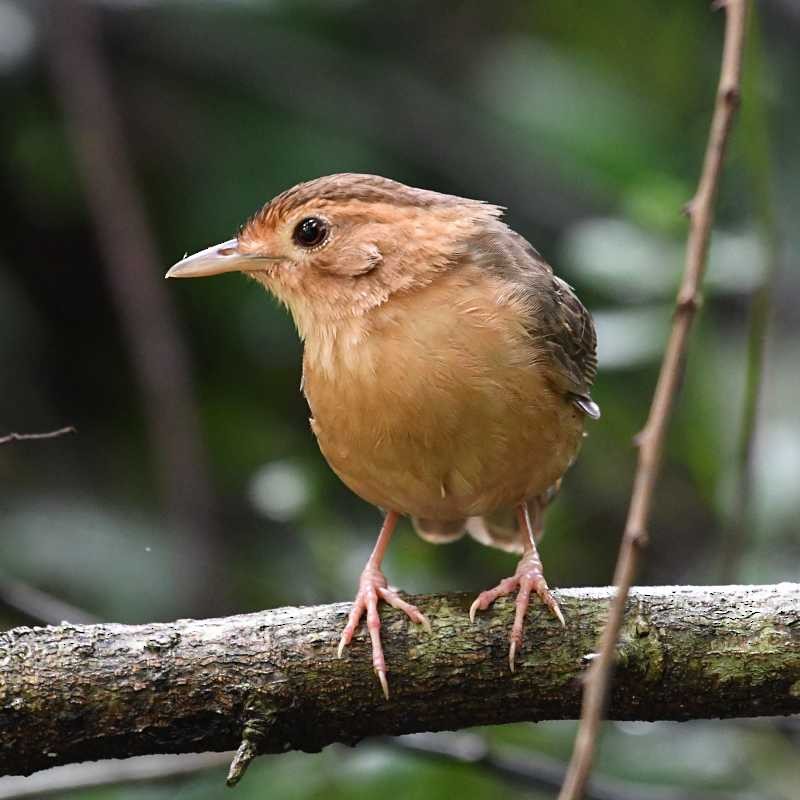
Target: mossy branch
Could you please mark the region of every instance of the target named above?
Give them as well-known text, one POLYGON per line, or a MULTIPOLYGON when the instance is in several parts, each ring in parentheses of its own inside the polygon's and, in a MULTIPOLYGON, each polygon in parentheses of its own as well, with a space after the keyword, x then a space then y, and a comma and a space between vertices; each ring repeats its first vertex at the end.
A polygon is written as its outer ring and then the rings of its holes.
MULTIPOLYGON (((132 626, 113 624, 19 628, 0 634, 0 774, 27 774, 50 766, 86 760, 146 754, 233 750, 244 741, 249 752, 315 751, 333 742, 355 743, 364 737, 529 720, 576 718, 580 714, 581 678, 609 609, 609 589, 566 589, 556 593, 568 622, 565 631, 542 608, 531 611, 517 672, 508 672, 507 640, 514 603, 500 601, 472 626, 467 617, 470 595, 454 594, 415 598, 433 624, 430 636, 392 609, 383 609, 384 640, 392 681, 393 697, 386 703, 371 670, 369 651, 363 628, 340 661, 335 648, 350 604, 281 609, 225 618, 132 626)), ((626 610, 609 713, 615 719, 679 719, 800 713, 800 583, 770 586, 660 587, 633 589, 626 610)))

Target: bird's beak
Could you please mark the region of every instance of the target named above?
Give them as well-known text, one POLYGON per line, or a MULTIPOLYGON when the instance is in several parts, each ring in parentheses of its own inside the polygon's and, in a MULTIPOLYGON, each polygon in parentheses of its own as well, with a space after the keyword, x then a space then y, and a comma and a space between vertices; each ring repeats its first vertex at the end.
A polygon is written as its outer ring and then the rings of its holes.
POLYGON ((255 254, 240 253, 237 239, 231 239, 186 257, 174 264, 166 273, 165 278, 189 278, 210 276, 228 272, 243 271, 247 272, 256 271, 261 268, 259 262, 276 260, 275 259, 255 254))

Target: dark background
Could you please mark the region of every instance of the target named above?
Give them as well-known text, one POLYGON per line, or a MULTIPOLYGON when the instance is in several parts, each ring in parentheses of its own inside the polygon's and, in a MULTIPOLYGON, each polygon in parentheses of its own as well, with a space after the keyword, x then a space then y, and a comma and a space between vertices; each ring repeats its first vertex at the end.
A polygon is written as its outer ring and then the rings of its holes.
MULTIPOLYGON (((301 347, 287 315, 261 289, 238 276, 164 284, 162 274, 181 255, 231 237, 240 223, 274 194, 299 181, 339 171, 373 172, 427 188, 506 205, 509 219, 577 289, 598 323, 600 370, 594 396, 603 410, 549 517, 542 553, 551 586, 603 585, 610 581, 634 469, 632 439, 645 420, 681 269, 687 223, 680 213, 699 175, 717 79, 724 19, 702 2, 442 2, 171 2, 152 0, 92 3, 88 15, 73 3, 0 1, 0 434, 75 426, 78 432, 54 440, 0 445, 0 584, 36 586, 103 619, 132 623, 348 599, 377 532, 380 516, 341 486, 316 449, 299 386, 301 347)), ((751 20, 742 107, 722 181, 705 304, 697 327, 656 500, 642 583, 776 582, 797 577, 800 453, 798 276, 800 5, 764 0, 751 20), (743 514, 739 471, 750 310, 763 282, 774 285, 749 498, 743 514)), ((600 749, 599 773, 629 781, 793 798, 800 778, 796 745, 784 729, 767 721, 611 725, 600 749)), ((236 792, 240 798, 437 797, 522 797, 524 792, 479 769, 431 761, 376 745, 259 759, 236 792)), ((467 540, 442 548, 423 543, 404 522, 385 562, 390 581, 410 592, 485 589, 513 569, 513 559, 467 540)), ((482 732, 493 744, 567 758, 573 723, 507 726, 482 732)), ((223 793, 218 772, 173 784, 80 793, 91 798, 213 798, 223 793)), ((32 621, 8 602, 0 611, 5 627, 32 621)))

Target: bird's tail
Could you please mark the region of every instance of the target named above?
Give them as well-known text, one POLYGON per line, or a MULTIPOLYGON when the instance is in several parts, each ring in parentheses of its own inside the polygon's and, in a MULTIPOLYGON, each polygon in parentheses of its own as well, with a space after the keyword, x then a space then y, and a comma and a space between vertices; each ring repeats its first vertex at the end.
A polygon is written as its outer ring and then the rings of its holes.
POLYGON ((457 540, 463 536, 466 531, 466 527, 467 520, 463 518, 452 520, 433 520, 421 518, 412 518, 412 523, 419 536, 427 541, 438 544, 446 544, 457 540))
MULTIPOLYGON (((443 545, 457 540, 467 533, 479 543, 509 552, 523 553, 523 539, 517 523, 515 509, 510 507, 501 509, 487 515, 451 520, 411 519, 415 529, 424 540, 443 545)), ((543 517, 545 509, 557 494, 560 487, 560 480, 544 493, 527 501, 528 509, 536 542, 540 540, 543 534, 543 517)))
POLYGON ((466 529, 471 537, 482 544, 513 553, 522 553, 522 539, 517 524, 514 509, 505 507, 488 515, 471 517, 466 521, 466 529))
POLYGON ((413 518, 412 522, 417 533, 425 540, 437 544, 446 544, 456 541, 466 533, 479 542, 509 552, 522 553, 522 541, 516 525, 513 509, 503 509, 490 515, 450 520, 434 520, 413 518))

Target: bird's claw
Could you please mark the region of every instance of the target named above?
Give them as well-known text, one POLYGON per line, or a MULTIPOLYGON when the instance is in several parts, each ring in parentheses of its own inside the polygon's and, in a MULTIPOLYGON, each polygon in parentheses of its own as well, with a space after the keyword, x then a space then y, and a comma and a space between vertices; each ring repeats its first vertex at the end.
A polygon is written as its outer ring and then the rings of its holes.
POLYGON ((499 597, 508 595, 516 590, 515 615, 510 636, 509 655, 509 668, 514 673, 516 655, 522 644, 522 635, 525 617, 529 604, 531 592, 535 592, 562 626, 566 627, 565 620, 558 603, 548 586, 542 573, 541 564, 537 557, 526 554, 521 560, 514 576, 504 579, 494 588, 480 593, 470 607, 469 614, 470 620, 473 624, 478 610, 485 610, 499 597))
POLYGON ((376 674, 380 684, 385 700, 389 701, 389 688, 387 679, 386 674, 384 670, 376 670, 376 674))
POLYGON ((337 657, 342 658, 345 647, 349 645, 360 622, 366 612, 367 626, 371 641, 373 666, 385 699, 389 700, 389 691, 386 666, 380 634, 381 625, 378 609, 379 599, 406 614, 412 621, 422 626, 427 633, 433 632, 430 621, 417 607, 403 599, 396 590, 389 588, 385 578, 380 570, 368 567, 362 574, 358 591, 337 648, 337 657))
POLYGON ((516 653, 517 645, 516 641, 512 639, 510 643, 508 659, 509 659, 509 666, 511 673, 515 672, 515 657, 516 653))
POLYGON ((549 598, 552 602, 545 601, 552 614, 554 615, 564 629, 566 628, 566 624, 565 619, 559 605, 552 594, 548 591, 549 598))

